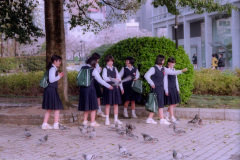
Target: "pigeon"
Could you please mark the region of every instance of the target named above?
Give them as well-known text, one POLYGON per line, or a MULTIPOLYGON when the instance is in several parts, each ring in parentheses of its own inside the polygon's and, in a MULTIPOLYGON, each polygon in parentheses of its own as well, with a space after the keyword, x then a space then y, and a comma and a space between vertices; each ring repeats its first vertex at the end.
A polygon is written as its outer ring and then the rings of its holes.
POLYGON ((199 119, 198 124, 199 126, 203 126, 203 123, 202 119, 199 119))
POLYGON ((86 154, 82 154, 82 155, 84 159, 85 160, 92 160, 97 158, 97 156, 96 155, 86 154))
POLYGON ((117 131, 115 130, 119 128, 119 127, 118 123, 115 123, 114 126, 108 127, 109 130, 112 130, 117 131))
POLYGON ((193 124, 193 125, 197 124, 199 119, 200 119, 198 114, 196 114, 194 118, 192 120, 188 121, 187 125, 188 123, 188 125, 193 124))
POLYGON ((96 137, 96 132, 94 128, 93 131, 92 130, 89 134, 89 139, 92 139, 96 137))
POLYGON ((43 143, 47 141, 48 139, 48 135, 47 135, 42 138, 38 140, 42 143, 43 143))
POLYGON ((131 131, 137 128, 135 127, 137 126, 135 126, 131 124, 126 124, 126 128, 131 131))
POLYGON ((62 124, 59 123, 59 129, 63 131, 63 130, 67 130, 67 127, 62 124))
POLYGON ((83 136, 84 138, 87 133, 87 129, 83 127, 84 128, 79 127, 80 132, 81 132, 83 136))
POLYGON ((173 131, 178 135, 180 135, 182 133, 186 133, 186 131, 179 129, 176 128, 176 125, 173 125, 173 131))
POLYGON ((29 132, 27 128, 25 128, 25 130, 24 134, 27 139, 30 137, 31 137, 31 133, 29 132))
POLYGON ((142 133, 141 132, 142 137, 143 135, 144 141, 148 143, 148 142, 152 142, 152 143, 156 141, 158 141, 158 139, 157 138, 153 138, 152 136, 142 133))
POLYGON ((89 133, 93 131, 94 130, 96 129, 92 128, 94 127, 88 126, 85 128, 87 129, 87 133, 89 133))
POLYGON ((129 138, 130 141, 130 138, 134 138, 138 139, 138 136, 134 135, 127 127, 126 132, 126 134, 129 138))
POLYGON ((124 156, 132 156, 132 154, 127 151, 126 148, 125 148, 121 145, 119 143, 118 147, 119 145, 119 152, 124 156))
POLYGON ((119 129, 116 129, 117 134, 119 134, 122 138, 124 136, 125 132, 125 131, 118 128, 119 129))
POLYGON ((178 160, 181 159, 186 159, 184 158, 188 157, 190 156, 183 155, 179 153, 178 154, 176 150, 173 150, 173 158, 178 160))
POLYGON ((110 80, 113 82, 115 83, 111 85, 114 86, 118 86, 122 83, 125 82, 132 80, 132 76, 127 76, 125 79, 118 81, 113 78, 110 77, 110 80))
POLYGON ((174 122, 170 124, 169 127, 170 128, 171 128, 175 125, 176 127, 177 123, 175 122, 174 122))

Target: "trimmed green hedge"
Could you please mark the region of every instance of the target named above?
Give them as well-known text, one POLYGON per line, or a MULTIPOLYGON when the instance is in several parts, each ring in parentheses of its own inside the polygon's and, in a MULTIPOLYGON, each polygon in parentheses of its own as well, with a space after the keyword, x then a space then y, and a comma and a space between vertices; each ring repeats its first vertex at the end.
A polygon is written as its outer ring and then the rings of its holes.
POLYGON ((114 58, 114 64, 119 70, 125 65, 125 61, 126 57, 131 56, 135 59, 135 63, 138 68, 140 72, 141 76, 140 78, 144 80, 143 83, 145 90, 143 100, 146 100, 148 94, 150 90, 150 86, 144 78, 144 74, 153 66, 155 65, 156 56, 160 54, 165 56, 166 60, 165 59, 165 63, 169 57, 173 57, 176 59, 176 63, 175 68, 180 70, 187 67, 188 71, 178 76, 179 83, 180 89, 180 94, 182 103, 186 103, 191 96, 193 87, 194 75, 193 65, 191 63, 188 56, 185 52, 183 48, 181 47, 177 50, 173 41, 164 37, 159 38, 157 37, 141 37, 139 38, 129 38, 125 40, 119 42, 113 45, 111 48, 106 51, 100 61, 100 64, 105 66, 106 64, 104 60, 105 56, 111 54, 114 58))
POLYGON ((193 89, 194 94, 200 94, 205 95, 203 94, 216 95, 229 95, 233 96, 234 95, 239 96, 240 94, 240 69, 236 69, 234 72, 228 71, 221 72, 220 70, 204 69, 200 70, 202 71, 197 71, 195 72, 194 91, 193 89))
POLYGON ((0 60, 0 73, 7 72, 7 73, 11 71, 15 72, 23 70, 30 71, 44 71, 46 67, 46 56, 27 56, 25 57, 1 57, 0 60))
MULTIPOLYGON (((195 77, 193 93, 197 94, 201 94, 206 95, 204 94, 215 95, 233 95, 240 96, 240 78, 237 73, 240 73, 240 69, 238 69, 234 72, 224 71, 226 72, 221 72, 217 70, 205 69, 200 70, 202 71, 195 71, 195 77)), ((0 95, 8 95, 37 96, 43 96, 43 89, 39 87, 39 82, 45 72, 41 71, 40 72, 36 72, 22 73, 7 75, 0 76, 0 95)), ((77 86, 76 81, 77 71, 73 71, 67 73, 68 81, 68 90, 70 95, 79 95, 79 89, 77 86)))

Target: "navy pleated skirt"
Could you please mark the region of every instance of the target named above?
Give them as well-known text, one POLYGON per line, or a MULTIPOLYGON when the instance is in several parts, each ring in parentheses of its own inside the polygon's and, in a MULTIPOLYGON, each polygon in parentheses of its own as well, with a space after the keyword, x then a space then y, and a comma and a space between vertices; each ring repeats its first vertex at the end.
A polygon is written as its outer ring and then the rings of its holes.
POLYGON ((123 100, 126 101, 140 101, 140 95, 131 89, 132 80, 131 82, 123 83, 124 92, 123 96, 123 100))
POLYGON ((107 89, 109 88, 104 87, 103 92, 102 104, 104 105, 108 104, 113 105, 117 104, 121 104, 121 97, 120 88, 115 86, 114 85, 113 90, 107 89))
POLYGON ((156 91, 158 103, 158 108, 164 108, 164 94, 165 94, 163 86, 156 86, 154 90, 155 93, 156 91))
POLYGON ((101 98, 103 96, 102 93, 100 86, 100 85, 95 79, 94 81, 94 85, 96 90, 97 98, 101 98))
POLYGON ((98 107, 97 96, 95 88, 93 83, 92 82, 91 86, 87 87, 80 87, 79 103, 78 110, 81 111, 90 111, 98 109, 98 107))
POLYGON ((63 109, 63 106, 58 93, 57 90, 57 88, 51 87, 50 86, 44 89, 43 101, 42 105, 42 109, 51 110, 59 110, 63 109))
POLYGON ((180 96, 178 92, 176 87, 174 88, 168 88, 168 93, 169 91, 168 96, 166 96, 164 97, 165 103, 164 101, 165 105, 168 105, 177 104, 181 102, 180 96))

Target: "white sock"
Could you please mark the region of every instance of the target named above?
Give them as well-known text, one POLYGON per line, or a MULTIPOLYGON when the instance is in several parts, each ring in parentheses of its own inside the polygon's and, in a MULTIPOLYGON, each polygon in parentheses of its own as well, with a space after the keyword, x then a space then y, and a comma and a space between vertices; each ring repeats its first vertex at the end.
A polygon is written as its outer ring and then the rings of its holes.
POLYGON ((114 121, 117 121, 118 119, 118 115, 114 115, 114 121))
POLYGON ((135 114, 135 110, 132 110, 132 114, 135 114))
POLYGON ((127 108, 124 108, 124 112, 127 112, 127 108))
POLYGON ((98 112, 103 112, 101 110, 101 106, 97 106, 99 107, 98 112))
POLYGON ((109 115, 106 115, 106 120, 109 120, 109 115))
POLYGON ((43 123, 43 125, 47 125, 47 123, 43 123))

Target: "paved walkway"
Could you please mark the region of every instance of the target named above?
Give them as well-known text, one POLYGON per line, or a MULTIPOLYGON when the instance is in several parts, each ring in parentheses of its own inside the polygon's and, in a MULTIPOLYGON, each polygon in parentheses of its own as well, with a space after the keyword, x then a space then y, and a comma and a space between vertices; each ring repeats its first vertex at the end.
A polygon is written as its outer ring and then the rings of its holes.
POLYGON ((181 136, 174 136, 173 130, 167 126, 145 124, 143 119, 128 119, 123 120, 124 124, 130 122, 138 128, 133 132, 140 137, 137 139, 128 140, 127 137, 121 138, 113 131, 109 131, 107 126, 103 126, 104 119, 97 119, 102 125, 96 129, 97 137, 92 140, 84 139, 81 135, 78 126, 69 126, 70 130, 63 132, 56 130, 43 130, 38 126, 21 126, 0 124, 0 160, 4 159, 8 160, 15 159, 61 159, 65 160, 69 159, 75 159, 82 160, 82 153, 95 154, 103 157, 98 159, 108 160, 110 159, 115 160, 126 159, 143 160, 168 160, 173 159, 172 154, 172 150, 175 149, 179 152, 185 155, 190 155, 185 159, 194 160, 227 160, 229 159, 240 160, 240 123, 235 121, 224 121, 208 120, 204 121, 205 125, 201 128, 186 126, 187 120, 183 119, 180 121, 179 128, 185 129, 187 133, 181 136), (146 133, 158 138, 158 142, 151 144, 145 144, 141 135, 141 133, 146 133), (130 157, 122 157, 118 151, 118 144, 121 144, 129 150, 133 155, 130 157), (49 138, 45 145, 40 145, 38 139, 46 135, 48 134, 49 138), (29 139, 23 138, 25 127, 29 129, 32 135, 29 139))

